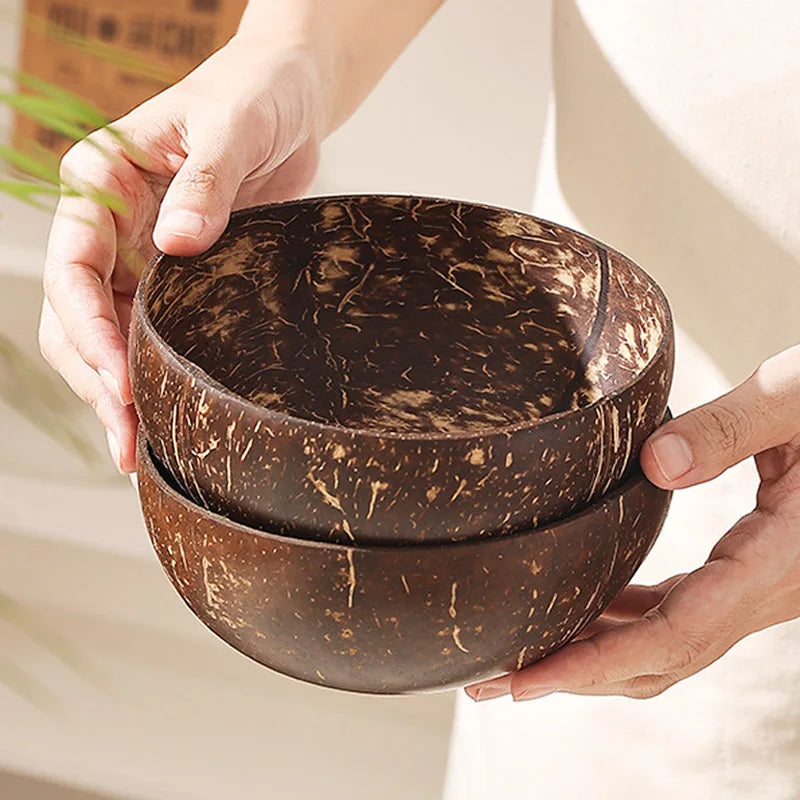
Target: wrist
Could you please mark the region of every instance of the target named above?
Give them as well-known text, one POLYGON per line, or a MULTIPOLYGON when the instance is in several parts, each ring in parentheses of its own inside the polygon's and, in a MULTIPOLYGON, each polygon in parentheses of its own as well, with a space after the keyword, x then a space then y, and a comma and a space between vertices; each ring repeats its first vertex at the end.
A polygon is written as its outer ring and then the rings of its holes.
POLYGON ((341 43, 337 42, 333 26, 327 25, 326 15, 321 12, 317 0, 251 0, 244 13, 237 32, 227 46, 241 54, 243 60, 242 68, 250 72, 273 71, 276 62, 283 62, 297 76, 312 96, 315 112, 317 132, 321 139, 331 132, 340 113, 336 106, 341 93, 339 89, 341 43))
POLYGON ((252 48, 255 57, 271 51, 279 52, 291 49, 302 54, 315 73, 320 87, 324 121, 320 134, 322 138, 346 120, 358 107, 385 72, 440 5, 443 0, 249 0, 236 37, 252 48))

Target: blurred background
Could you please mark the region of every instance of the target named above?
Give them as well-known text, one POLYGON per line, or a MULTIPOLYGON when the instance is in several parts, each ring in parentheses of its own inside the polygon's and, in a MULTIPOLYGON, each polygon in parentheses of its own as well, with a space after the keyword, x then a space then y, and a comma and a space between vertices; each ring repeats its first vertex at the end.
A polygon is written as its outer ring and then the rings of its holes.
MULTIPOLYGON (((454 701, 452 692, 409 698, 360 697, 307 686, 268 672, 231 650, 196 621, 171 588, 151 550, 130 484, 112 469, 102 432, 91 416, 39 359, 36 336, 48 215, 0 194, 0 785, 1 800, 201 800, 261 797, 325 798, 437 798, 442 788, 454 701)), ((549 59, 541 0, 506 0, 503 15, 486 15, 483 0, 448 2, 353 119, 326 143, 315 192, 392 191, 451 196, 525 209, 532 203, 547 104, 549 59)), ((114 2, 100 17, 82 0, 30 0, 37 13, 114 44, 128 30, 156 14, 181 19, 177 2, 114 2)), ((124 70, 88 71, 79 57, 61 57, 51 43, 27 41, 26 68, 79 87, 83 80, 125 94, 124 70)), ((0 0, 0 59, 4 68, 20 65, 24 7, 17 0, 0 0)), ((194 44, 172 29, 162 51, 184 48, 192 59, 194 44)), ((12 136, 12 119, 2 116, 2 138, 12 136)), ((218 6, 204 3, 205 14, 218 6)))

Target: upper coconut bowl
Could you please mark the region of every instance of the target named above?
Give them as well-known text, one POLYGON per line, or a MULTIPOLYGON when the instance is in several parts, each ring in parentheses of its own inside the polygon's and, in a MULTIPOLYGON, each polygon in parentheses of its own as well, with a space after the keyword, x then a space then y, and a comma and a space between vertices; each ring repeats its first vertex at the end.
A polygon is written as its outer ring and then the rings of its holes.
POLYGON ((170 475, 156 464, 144 439, 140 436, 138 471, 141 505, 153 546, 175 588, 198 618, 233 647, 261 663, 290 676, 334 688, 373 693, 405 693, 455 687, 527 666, 565 644, 589 624, 629 581, 657 537, 671 497, 636 473, 589 508, 567 519, 536 530, 459 542, 405 546, 346 546, 274 534, 243 526, 199 507, 169 483, 170 475))
POLYGON ((673 367, 673 331, 668 303, 655 282, 629 259, 585 235, 518 212, 450 201, 410 197, 360 196, 310 199, 236 212, 218 244, 194 259, 159 256, 147 268, 135 297, 131 330, 131 370, 137 411, 153 451, 189 495, 202 505, 243 523, 320 540, 362 544, 454 540, 525 529, 567 515, 599 498, 619 481, 665 413, 673 367))

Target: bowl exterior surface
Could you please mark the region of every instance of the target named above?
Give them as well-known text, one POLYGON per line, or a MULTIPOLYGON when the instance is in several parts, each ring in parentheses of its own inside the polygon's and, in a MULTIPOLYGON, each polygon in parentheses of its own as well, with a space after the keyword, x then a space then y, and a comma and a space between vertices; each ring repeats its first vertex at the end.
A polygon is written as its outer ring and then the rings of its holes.
POLYGON ((201 509, 164 482, 140 438, 139 483, 142 508, 153 546, 173 585, 195 615, 227 643, 261 664, 295 678, 334 688, 367 693, 407 693, 452 688, 526 666, 563 646, 595 619, 629 581, 658 536, 671 496, 638 476, 590 508, 568 520, 530 532, 458 543, 396 547, 349 547, 288 538, 249 529, 201 509))
MULTIPOLYGON (((508 428, 461 435, 407 436, 316 423, 274 411, 231 392, 169 347, 150 322, 145 300, 147 285, 159 262, 151 265, 136 294, 130 336, 131 371, 137 412, 152 448, 184 490, 199 504, 245 524, 348 545, 458 540, 524 530, 570 514, 594 502, 618 483, 636 460, 641 445, 663 418, 671 383, 674 356, 671 320, 663 295, 634 264, 588 237, 514 212, 486 209, 490 222, 499 229, 494 250, 529 260, 531 274, 543 245, 531 231, 563 238, 563 251, 546 252, 550 260, 567 259, 571 253, 594 254, 598 271, 590 285, 600 307, 585 341, 602 341, 611 358, 594 362, 588 348, 583 356, 586 370, 602 383, 604 374, 642 371, 622 391, 594 398, 590 405, 508 428), (620 320, 630 314, 638 292, 647 297, 648 309, 663 308, 663 342, 643 369, 636 359, 632 327, 620 320)), ((219 246, 221 255, 237 243, 236 230, 247 230, 257 240, 274 234, 272 217, 293 204, 238 212, 219 246)), ((362 197, 301 201, 322 219, 335 205, 357 207, 362 197)), ((221 290, 215 271, 203 289, 206 294, 233 292, 226 282, 221 290)), ((240 247, 237 259, 256 258, 240 247)), ((467 211, 478 208, 467 204, 459 219, 470 219, 467 211)), ((230 268, 215 267, 226 279, 230 278, 230 268)), ((187 266, 184 260, 174 265, 175 275, 187 266)), ((173 294, 180 296, 181 286, 173 286, 173 294)), ((577 397, 585 389, 573 387, 577 397)))

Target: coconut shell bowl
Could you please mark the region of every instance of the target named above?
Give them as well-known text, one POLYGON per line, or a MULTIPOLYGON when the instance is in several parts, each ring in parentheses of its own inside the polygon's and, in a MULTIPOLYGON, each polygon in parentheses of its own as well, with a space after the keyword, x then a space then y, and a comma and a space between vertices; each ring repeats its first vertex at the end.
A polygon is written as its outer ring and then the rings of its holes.
POLYGON ((559 522, 509 535, 405 546, 350 546, 293 537, 244 526, 199 506, 180 489, 140 435, 138 476, 143 513, 154 548, 174 586, 196 616, 230 645, 260 663, 288 675, 325 686, 367 693, 410 693, 455 687, 530 665, 570 640, 595 618, 630 580, 661 529, 670 497, 636 472, 588 508, 559 522))
MULTIPOLYGON (((320 597, 318 608, 351 617, 357 598, 381 583, 409 614, 403 646, 388 628, 375 639, 400 654, 440 611, 440 594, 470 577, 474 591, 454 607, 498 609, 502 584, 546 593, 530 564, 569 563, 585 555, 557 542, 591 542, 600 564, 614 540, 606 520, 616 516, 605 496, 628 474, 644 441, 665 415, 673 364, 673 329, 667 300, 651 278, 627 258, 585 235, 521 213, 460 202, 400 196, 353 196, 309 199, 236 212, 218 244, 193 259, 159 256, 146 268, 135 299, 131 327, 131 369, 136 406, 146 438, 179 494, 151 478, 150 503, 193 503, 236 522, 295 538, 282 541, 204 514, 187 525, 193 533, 237 541, 232 558, 215 549, 209 564, 237 564, 243 579, 261 580, 259 572, 311 581, 315 569, 328 571, 332 598, 336 579, 349 591, 349 550, 298 543, 297 538, 347 546, 419 544, 505 536, 543 526, 539 532, 452 550, 414 550, 405 555, 363 550, 362 578, 345 609, 320 597), (589 533, 581 522, 553 537, 547 524, 599 502, 590 513, 604 519, 589 533), (440 577, 423 578, 422 560, 440 577), (494 559, 509 558, 500 573, 494 559)), ((433 682, 456 680, 476 667, 464 618, 448 618, 436 629, 438 651, 453 648, 453 666, 437 670, 430 650, 422 658, 433 682), (469 659, 450 634, 459 627, 469 659)), ((625 529, 632 560, 655 529, 659 503, 646 511, 653 490, 636 481, 625 488, 642 517, 642 531, 625 529)), ((526 622, 513 636, 486 610, 474 614, 475 625, 521 652, 526 622)), ((588 582, 558 585, 555 607, 573 592, 595 593, 597 575, 588 582)), ((362 629, 311 616, 333 638, 362 629)), ((342 650, 364 653, 363 644, 342 640, 342 650)), ((509 658, 486 650, 486 666, 509 658)), ((271 659, 290 658, 267 642, 271 659)), ((259 639, 248 645, 260 659, 259 639)), ((599 587, 591 605, 607 595, 599 587)))

